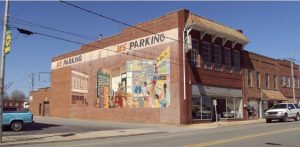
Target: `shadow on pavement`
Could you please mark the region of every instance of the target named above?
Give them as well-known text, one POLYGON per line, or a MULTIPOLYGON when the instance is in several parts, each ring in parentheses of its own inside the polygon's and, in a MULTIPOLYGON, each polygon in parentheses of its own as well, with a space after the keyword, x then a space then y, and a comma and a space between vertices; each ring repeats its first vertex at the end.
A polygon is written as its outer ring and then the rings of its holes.
POLYGON ((291 147, 300 147, 300 146, 290 145, 277 143, 268 142, 264 144, 268 145, 277 146, 291 147))
MULTIPOLYGON (((27 131, 34 131, 41 130, 52 127, 59 127, 60 125, 49 124, 43 123, 34 123, 30 124, 25 124, 23 127, 22 132, 27 131)), ((7 127, 3 127, 3 131, 12 131, 9 127, 8 125, 7 127)))

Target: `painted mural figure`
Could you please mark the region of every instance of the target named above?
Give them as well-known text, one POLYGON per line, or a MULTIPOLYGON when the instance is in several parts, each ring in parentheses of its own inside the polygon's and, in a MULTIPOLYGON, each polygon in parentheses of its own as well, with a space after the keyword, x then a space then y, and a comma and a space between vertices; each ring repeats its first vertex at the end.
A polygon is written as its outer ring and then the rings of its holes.
POLYGON ((160 107, 159 104, 159 95, 156 94, 155 97, 153 104, 154 109, 155 108, 159 108, 160 107))
MULTIPOLYGON (((113 76, 111 82, 113 86, 108 86, 115 91, 111 96, 107 95, 105 91, 101 93, 103 98, 104 105, 101 106, 104 108, 163 108, 167 108, 170 104, 170 62, 170 48, 169 46, 159 54, 156 60, 138 60, 126 61, 121 72, 120 76, 117 75, 113 76)), ((110 79, 106 78, 105 81, 110 81, 110 79)), ((111 73, 109 72, 105 75, 110 75, 111 73)), ((102 80, 105 78, 99 78, 102 80)), ((105 82, 98 80, 103 83, 105 82)))
POLYGON ((163 85, 163 91, 160 96, 160 100, 159 101, 161 109, 162 108, 166 108, 167 102, 166 100, 167 96, 167 85, 165 82, 163 85))
POLYGON ((132 94, 130 93, 128 93, 126 98, 126 102, 125 107, 128 108, 139 108, 139 103, 133 99, 132 94))

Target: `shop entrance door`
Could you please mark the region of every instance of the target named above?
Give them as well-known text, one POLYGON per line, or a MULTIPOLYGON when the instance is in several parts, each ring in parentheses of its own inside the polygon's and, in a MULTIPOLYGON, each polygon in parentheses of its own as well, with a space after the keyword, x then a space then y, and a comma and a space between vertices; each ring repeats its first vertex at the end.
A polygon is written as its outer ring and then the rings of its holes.
POLYGON ((44 102, 43 105, 43 116, 49 116, 49 102, 44 102))
POLYGON ((217 99, 217 114, 221 116, 221 118, 225 117, 223 115, 224 112, 226 112, 226 99, 217 99))

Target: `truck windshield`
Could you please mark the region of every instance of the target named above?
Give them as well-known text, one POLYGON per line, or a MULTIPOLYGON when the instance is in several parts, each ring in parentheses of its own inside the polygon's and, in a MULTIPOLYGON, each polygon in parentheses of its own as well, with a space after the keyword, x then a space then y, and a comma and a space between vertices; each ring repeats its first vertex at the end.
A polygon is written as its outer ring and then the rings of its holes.
POLYGON ((286 109, 287 108, 287 104, 277 104, 275 105, 274 105, 270 108, 273 109, 286 109))

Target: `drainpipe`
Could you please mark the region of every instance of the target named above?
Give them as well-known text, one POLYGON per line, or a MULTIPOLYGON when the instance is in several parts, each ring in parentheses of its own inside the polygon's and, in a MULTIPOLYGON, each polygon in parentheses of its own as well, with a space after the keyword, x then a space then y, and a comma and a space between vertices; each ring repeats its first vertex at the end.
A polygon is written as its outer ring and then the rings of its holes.
POLYGON ((183 86, 184 96, 184 102, 186 99, 186 75, 185 60, 185 54, 186 44, 190 44, 188 43, 190 42, 186 43, 187 38, 189 42, 189 34, 192 29, 187 26, 186 25, 183 31, 183 49, 182 53, 183 59, 183 84, 184 88, 183 86), (186 32, 186 36, 185 34, 186 32))

